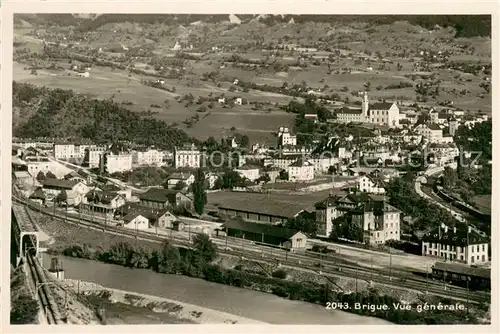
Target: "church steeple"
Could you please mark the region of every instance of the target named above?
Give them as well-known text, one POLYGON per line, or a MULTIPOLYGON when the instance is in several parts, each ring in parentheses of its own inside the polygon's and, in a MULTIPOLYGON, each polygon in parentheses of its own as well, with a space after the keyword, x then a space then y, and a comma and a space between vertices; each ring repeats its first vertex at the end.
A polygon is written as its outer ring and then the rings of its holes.
POLYGON ((368 110, 369 106, 368 95, 366 91, 365 91, 363 95, 362 110, 362 111, 366 118, 367 116, 368 118, 368 110))

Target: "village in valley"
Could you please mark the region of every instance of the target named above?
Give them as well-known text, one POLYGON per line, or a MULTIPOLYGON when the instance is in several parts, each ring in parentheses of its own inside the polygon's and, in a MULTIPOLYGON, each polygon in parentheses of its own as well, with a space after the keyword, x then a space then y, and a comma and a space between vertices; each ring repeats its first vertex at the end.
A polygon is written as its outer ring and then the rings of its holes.
MULTIPOLYGON (((491 20, 476 16, 468 29, 458 18, 420 17, 378 18, 260 15, 92 15, 22 15, 15 16, 14 41, 12 174, 13 206, 26 208, 37 229, 36 253, 80 258, 136 268, 150 268, 159 273, 184 275, 233 286, 267 292, 289 299, 322 304, 323 294, 337 296, 339 304, 359 300, 375 303, 385 298, 410 305, 461 302, 468 311, 412 315, 413 323, 489 323, 490 302, 492 157, 491 36, 480 28, 491 20)), ((394 323, 405 323, 409 313, 365 313, 346 308, 342 311, 377 317, 394 323)))

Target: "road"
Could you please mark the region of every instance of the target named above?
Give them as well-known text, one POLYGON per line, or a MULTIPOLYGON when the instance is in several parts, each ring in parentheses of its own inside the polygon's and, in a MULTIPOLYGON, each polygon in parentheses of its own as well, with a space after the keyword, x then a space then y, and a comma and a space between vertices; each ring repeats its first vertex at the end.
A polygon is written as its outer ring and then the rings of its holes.
MULTIPOLYGON (((428 195, 422 190, 422 186, 421 184, 425 176, 419 176, 415 180, 415 190, 418 195, 427 200, 435 204, 449 212, 458 220, 461 222, 465 222, 467 221, 463 214, 450 206, 443 205, 440 201, 428 195)), ((435 167, 429 169, 425 171, 425 175, 427 177, 442 173, 444 171, 444 167, 435 167)), ((456 163, 449 166, 452 168, 456 168, 456 163)))
MULTIPOLYGON (((87 168, 77 165, 64 161, 56 159, 53 157, 45 156, 51 161, 59 163, 71 169, 76 170, 83 170, 90 175, 96 178, 97 178, 97 175, 95 175, 89 172, 87 168)), ((135 192, 143 192, 143 190, 129 185, 124 182, 120 180, 108 177, 106 177, 100 176, 103 178, 107 180, 117 186, 121 188, 126 188, 130 189, 135 192)))

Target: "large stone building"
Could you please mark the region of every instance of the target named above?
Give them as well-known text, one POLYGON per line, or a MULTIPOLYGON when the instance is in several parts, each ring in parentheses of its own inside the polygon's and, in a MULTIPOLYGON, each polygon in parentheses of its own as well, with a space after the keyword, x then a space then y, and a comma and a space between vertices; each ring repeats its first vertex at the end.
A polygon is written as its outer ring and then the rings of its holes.
POLYGON ((174 154, 174 162, 175 168, 198 168, 201 166, 202 158, 202 153, 193 143, 192 145, 180 147, 176 147, 174 154))
POLYGON ((99 157, 101 157, 100 162, 101 168, 105 169, 109 174, 117 173, 121 172, 130 171, 132 170, 132 155, 128 153, 121 152, 117 154, 110 152, 106 152, 108 153, 104 153, 99 157))
POLYGON ((155 149, 146 149, 148 150, 140 151, 136 151, 132 153, 133 160, 133 164, 135 165, 139 165, 158 166, 162 165, 165 154, 162 152, 155 149))
POLYGON ((289 165, 288 170, 289 181, 311 181, 314 177, 314 168, 313 164, 308 161, 304 159, 299 159, 293 163, 289 165))
POLYGON ((399 122, 400 118, 400 110, 396 103, 388 103, 386 102, 369 104, 368 93, 364 92, 362 104, 362 108, 353 108, 343 107, 336 112, 338 122, 347 123, 353 122, 368 123, 387 126, 391 128, 396 128, 400 126, 399 122))
POLYGON ((451 261, 464 263, 469 265, 489 263, 489 258, 488 254, 489 240, 485 237, 481 236, 470 227, 467 229, 447 228, 449 227, 443 224, 441 226, 426 234, 422 239, 422 256, 431 256, 451 261))
POLYGON ((280 127, 278 133, 278 146, 281 147, 290 145, 291 146, 296 146, 297 144, 297 137, 294 135, 292 135, 287 127, 280 127))
POLYGON ((380 245, 389 240, 400 240, 400 211, 387 203, 383 199, 363 193, 359 194, 350 194, 342 197, 336 196, 330 196, 324 200, 315 204, 316 210, 316 220, 318 223, 318 230, 317 235, 321 237, 329 237, 334 228, 334 224, 336 219, 345 215, 347 224, 354 224, 360 228, 363 232, 363 242, 372 245, 380 245))
POLYGON ((95 168, 99 167, 99 165, 101 158, 102 154, 106 153, 107 147, 105 146, 97 146, 93 147, 89 147, 85 155, 85 162, 88 163, 89 168, 95 168))

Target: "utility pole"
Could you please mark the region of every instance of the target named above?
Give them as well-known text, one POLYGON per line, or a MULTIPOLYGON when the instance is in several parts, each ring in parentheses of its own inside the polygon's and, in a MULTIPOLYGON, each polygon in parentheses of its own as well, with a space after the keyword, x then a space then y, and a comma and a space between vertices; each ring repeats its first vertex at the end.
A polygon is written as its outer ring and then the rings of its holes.
POLYGON ((66 198, 65 204, 66 208, 65 213, 65 222, 67 222, 68 218, 68 203, 66 198))
POLYGON ((370 278, 371 283, 373 279, 373 257, 371 257, 371 265, 370 278))
POLYGON ((356 294, 358 291, 358 271, 359 270, 355 269, 355 284, 356 294))
POLYGON ((390 254, 389 258, 390 262, 389 273, 389 280, 392 281, 392 249, 389 245, 389 256, 390 254))
POLYGON ((156 235, 158 238, 158 228, 159 220, 158 222, 159 217, 159 213, 160 212, 156 211, 156 220, 155 224, 156 222, 155 227, 156 235))
POLYGON ((264 257, 264 233, 262 233, 261 238, 261 257, 264 257))
POLYGON ((426 269, 426 274, 425 289, 425 293, 428 294, 428 280, 429 266, 427 266, 426 269))
POLYGON ((136 236, 135 240, 137 243, 138 232, 138 228, 137 221, 135 221, 136 236))
POLYGON ((468 320, 469 313, 469 309, 468 311, 469 305, 469 282, 470 276, 467 276, 466 281, 467 294, 466 303, 466 308, 467 318, 468 320))

